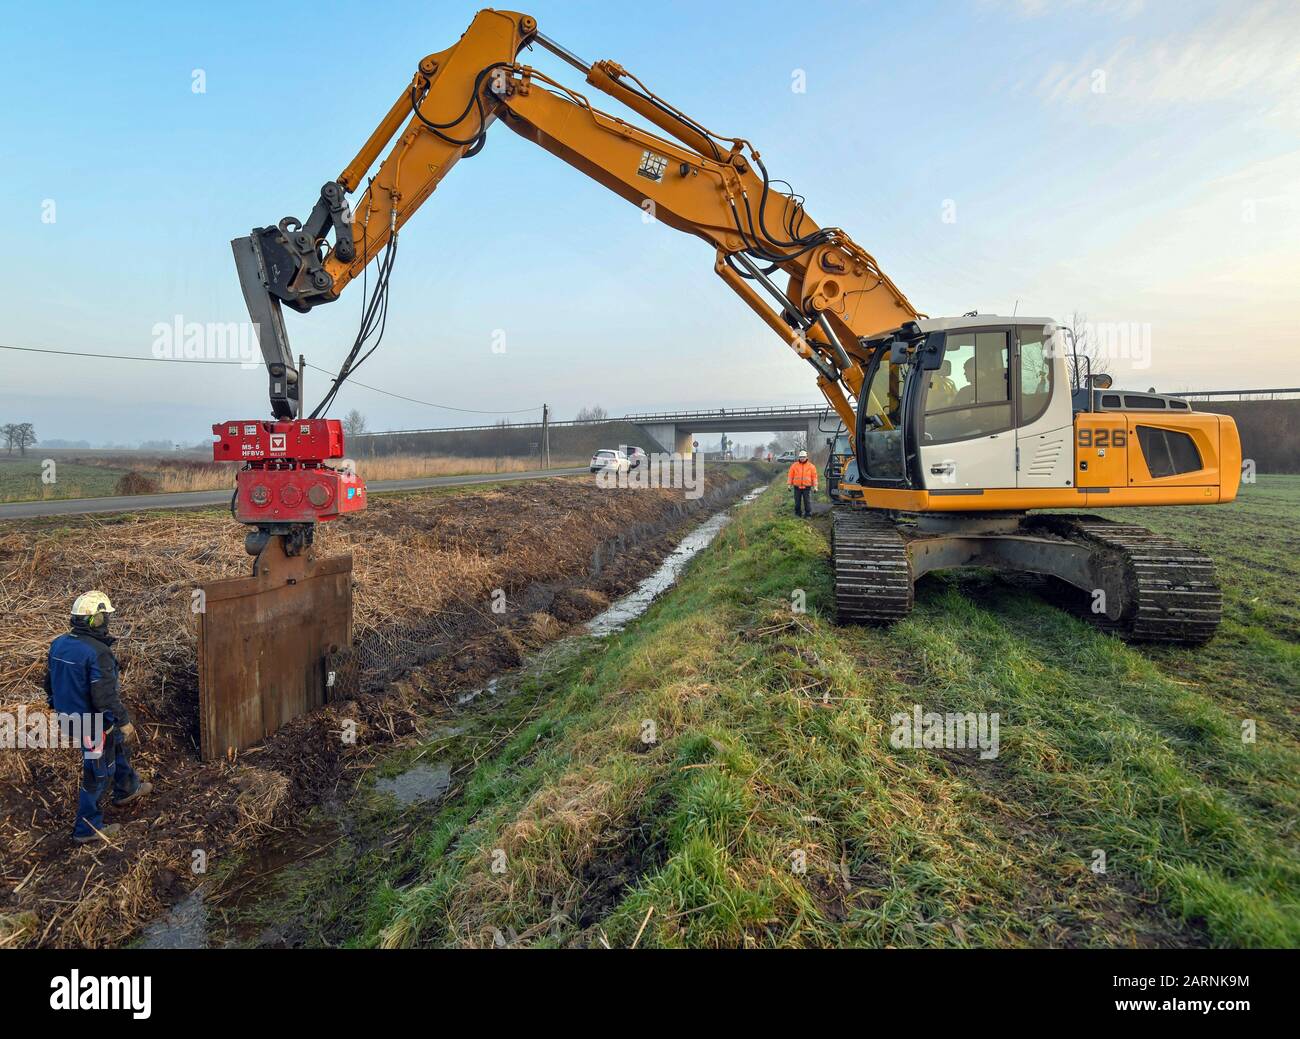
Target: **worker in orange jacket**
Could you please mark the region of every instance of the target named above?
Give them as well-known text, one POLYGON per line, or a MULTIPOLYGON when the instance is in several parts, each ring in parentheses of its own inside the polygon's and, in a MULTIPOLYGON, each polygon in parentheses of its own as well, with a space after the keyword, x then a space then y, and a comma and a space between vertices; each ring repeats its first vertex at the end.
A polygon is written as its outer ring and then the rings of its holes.
POLYGON ((819 474, 815 466, 808 459, 807 451, 801 450, 796 461, 791 465, 788 472, 787 483, 794 491, 795 513, 797 517, 811 518, 811 493, 818 489, 819 474))

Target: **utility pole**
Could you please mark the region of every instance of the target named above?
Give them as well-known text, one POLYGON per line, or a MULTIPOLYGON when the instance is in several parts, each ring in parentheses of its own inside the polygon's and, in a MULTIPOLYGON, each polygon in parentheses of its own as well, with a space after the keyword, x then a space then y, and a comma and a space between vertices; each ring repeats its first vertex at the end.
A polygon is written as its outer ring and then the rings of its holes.
POLYGON ((542 411, 542 446, 543 468, 550 469, 549 421, 549 406, 544 403, 542 411))
POLYGON ((305 355, 301 353, 299 357, 298 376, 298 382, 299 404, 298 419, 304 418, 305 413, 305 403, 306 403, 304 382, 305 372, 305 355))

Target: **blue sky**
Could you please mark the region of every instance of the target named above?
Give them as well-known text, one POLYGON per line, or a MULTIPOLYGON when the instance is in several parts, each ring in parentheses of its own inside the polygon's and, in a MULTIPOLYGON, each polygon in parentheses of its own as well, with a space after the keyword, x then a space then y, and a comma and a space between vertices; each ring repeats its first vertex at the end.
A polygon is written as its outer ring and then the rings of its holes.
MULTIPOLYGON (((1138 324, 1150 330, 1150 367, 1111 364, 1120 383, 1169 389, 1300 384, 1300 144, 1300 5, 1135 0, 949 0, 925 3, 765 3, 554 2, 527 5, 547 34, 588 60, 612 57, 708 127, 755 141, 773 175, 793 181, 817 221, 846 228, 926 313, 1009 312, 1138 324), (806 75, 806 93, 791 90, 796 69, 806 75)), ((5 1, 0 126, 3 344, 149 356, 157 322, 244 320, 228 239, 289 214, 304 218, 322 182, 338 175, 426 54, 452 44, 474 15, 471 3, 16 4, 5 1), (203 70, 206 92, 192 91, 194 69, 203 70)), ((428 401, 492 411, 550 402, 562 418, 593 402, 615 411, 814 400, 809 373, 716 278, 706 245, 662 226, 500 126, 481 155, 457 168, 403 232, 386 341, 359 378, 428 401), (506 352, 491 351, 496 331, 506 331, 506 352)), ((125 442, 149 438, 202 441, 213 421, 266 412, 261 370, 51 358, 0 351, 0 421, 33 420, 42 436, 125 442)), ((291 341, 316 365, 336 366, 353 337, 362 301, 356 289, 336 304, 290 320, 291 341)), ((457 424, 466 417, 347 387, 336 409, 360 408, 378 429, 457 424)), ((537 49, 523 59, 582 89, 580 75, 537 49)))

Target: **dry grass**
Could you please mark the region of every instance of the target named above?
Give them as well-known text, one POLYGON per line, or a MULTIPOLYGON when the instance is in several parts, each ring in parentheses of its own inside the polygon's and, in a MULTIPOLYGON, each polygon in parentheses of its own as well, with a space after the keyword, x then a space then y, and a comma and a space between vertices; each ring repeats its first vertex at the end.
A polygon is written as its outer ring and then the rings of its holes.
MULTIPOLYGON (((533 458, 476 458, 453 456, 394 455, 394 456, 353 459, 358 473, 368 481, 396 480, 446 476, 525 472, 539 467, 533 458)), ((233 488, 235 467, 227 463, 164 460, 135 465, 122 481, 135 477, 136 484, 119 482, 118 494, 187 492, 233 488)), ((584 464, 584 460, 553 460, 553 466, 559 468, 584 464)))
MULTIPOLYGON (((235 481, 234 467, 226 464, 218 463, 198 463, 192 466, 178 467, 174 466, 163 468, 153 476, 144 478, 151 479, 156 485, 156 490, 148 493, 164 493, 228 489, 233 489, 235 481)), ((136 475, 134 469, 130 475, 136 475)))
MULTIPOLYGON (((0 501, 58 500, 71 498, 193 492, 233 489, 237 466, 192 458, 139 455, 72 456, 59 462, 57 483, 47 483, 42 480, 40 459, 9 460, 0 470, 0 501)), ((363 457, 352 459, 359 473, 369 482, 451 476, 517 473, 538 468, 535 457, 491 457, 395 455, 369 458, 363 457)), ((585 465, 587 459, 556 458, 551 462, 554 469, 585 465)))
MULTIPOLYGON (((396 456, 356 459, 358 473, 365 479, 371 481, 405 479, 441 476, 523 472, 538 469, 538 464, 535 458, 475 458, 455 456, 396 456)), ((588 460, 562 460, 552 458, 552 468, 565 468, 585 464, 588 460)))
MULTIPOLYGON (((190 607, 192 589, 211 580, 248 573, 242 530, 221 512, 134 514, 111 519, 13 524, 0 537, 0 710, 43 710, 40 682, 48 643, 65 630, 68 607, 77 594, 91 587, 102 589, 119 605, 115 651, 122 663, 122 687, 143 738, 132 762, 157 785, 149 803, 129 813, 117 844, 74 849, 67 842, 79 773, 65 750, 0 752, 0 876, 28 883, 11 909, 38 911, 38 930, 7 920, 0 944, 111 945, 124 939, 193 881, 188 870, 195 847, 217 856, 273 833, 288 805, 315 796, 300 768, 330 768, 302 749, 325 744, 341 722, 328 709, 301 721, 310 732, 288 732, 290 749, 247 758, 257 764, 198 763, 194 737, 197 712, 196 629, 190 607)), ((378 498, 362 516, 320 527, 316 544, 321 555, 354 554, 356 637, 445 616, 449 623, 476 610, 487 613, 492 591, 587 575, 595 547, 636 527, 676 515, 680 491, 605 494, 584 481, 554 480, 509 489, 378 498)), ((369 721, 378 738, 395 739, 391 715, 402 709, 401 695, 392 695, 369 721)), ((353 705, 351 717, 366 723, 365 708, 353 705)))
MULTIPOLYGON (((108 522, 89 521, 79 526, 75 537, 37 537, 18 531, 0 536, 0 611, 8 620, 0 629, 0 707, 35 699, 48 643, 65 629, 69 603, 86 588, 100 588, 120 604, 117 652, 124 666, 123 686, 128 699, 161 704, 168 674, 193 671, 196 629, 189 605, 192 589, 210 580, 246 575, 250 565, 242 543, 243 530, 223 516, 145 514, 108 522)), ((321 526, 316 541, 322 556, 353 551, 358 588, 354 611, 357 633, 419 616, 469 597, 483 597, 502 579, 500 559, 485 555, 470 544, 448 543, 434 525, 438 501, 405 501, 397 508, 378 500, 361 520, 321 526), (375 530, 400 515, 397 538, 375 530)), ((541 545, 516 546, 511 553, 523 573, 534 564, 541 545)))
MULTIPOLYGON (((432 457, 396 455, 387 457, 353 459, 358 473, 367 481, 401 480, 443 476, 525 472, 537 468, 536 460, 513 458, 470 458, 451 456, 432 457)), ((180 492, 233 488, 235 470, 233 465, 222 463, 196 463, 189 465, 168 465, 151 476, 158 492, 180 492)))

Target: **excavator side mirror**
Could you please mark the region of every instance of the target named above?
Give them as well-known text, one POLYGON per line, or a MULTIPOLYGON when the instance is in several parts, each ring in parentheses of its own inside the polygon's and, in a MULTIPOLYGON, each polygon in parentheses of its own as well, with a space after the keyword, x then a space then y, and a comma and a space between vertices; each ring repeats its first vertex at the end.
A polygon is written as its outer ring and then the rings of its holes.
POLYGON ((1098 373, 1090 375, 1088 379, 1089 383, 1093 388, 1102 389, 1110 389, 1113 381, 1111 376, 1107 373, 1098 373))
POLYGON ((911 340, 895 337, 890 340, 890 364, 897 365, 916 363, 922 370, 931 371, 938 370, 942 365, 945 348, 945 334, 941 332, 933 332, 918 340, 911 340))

